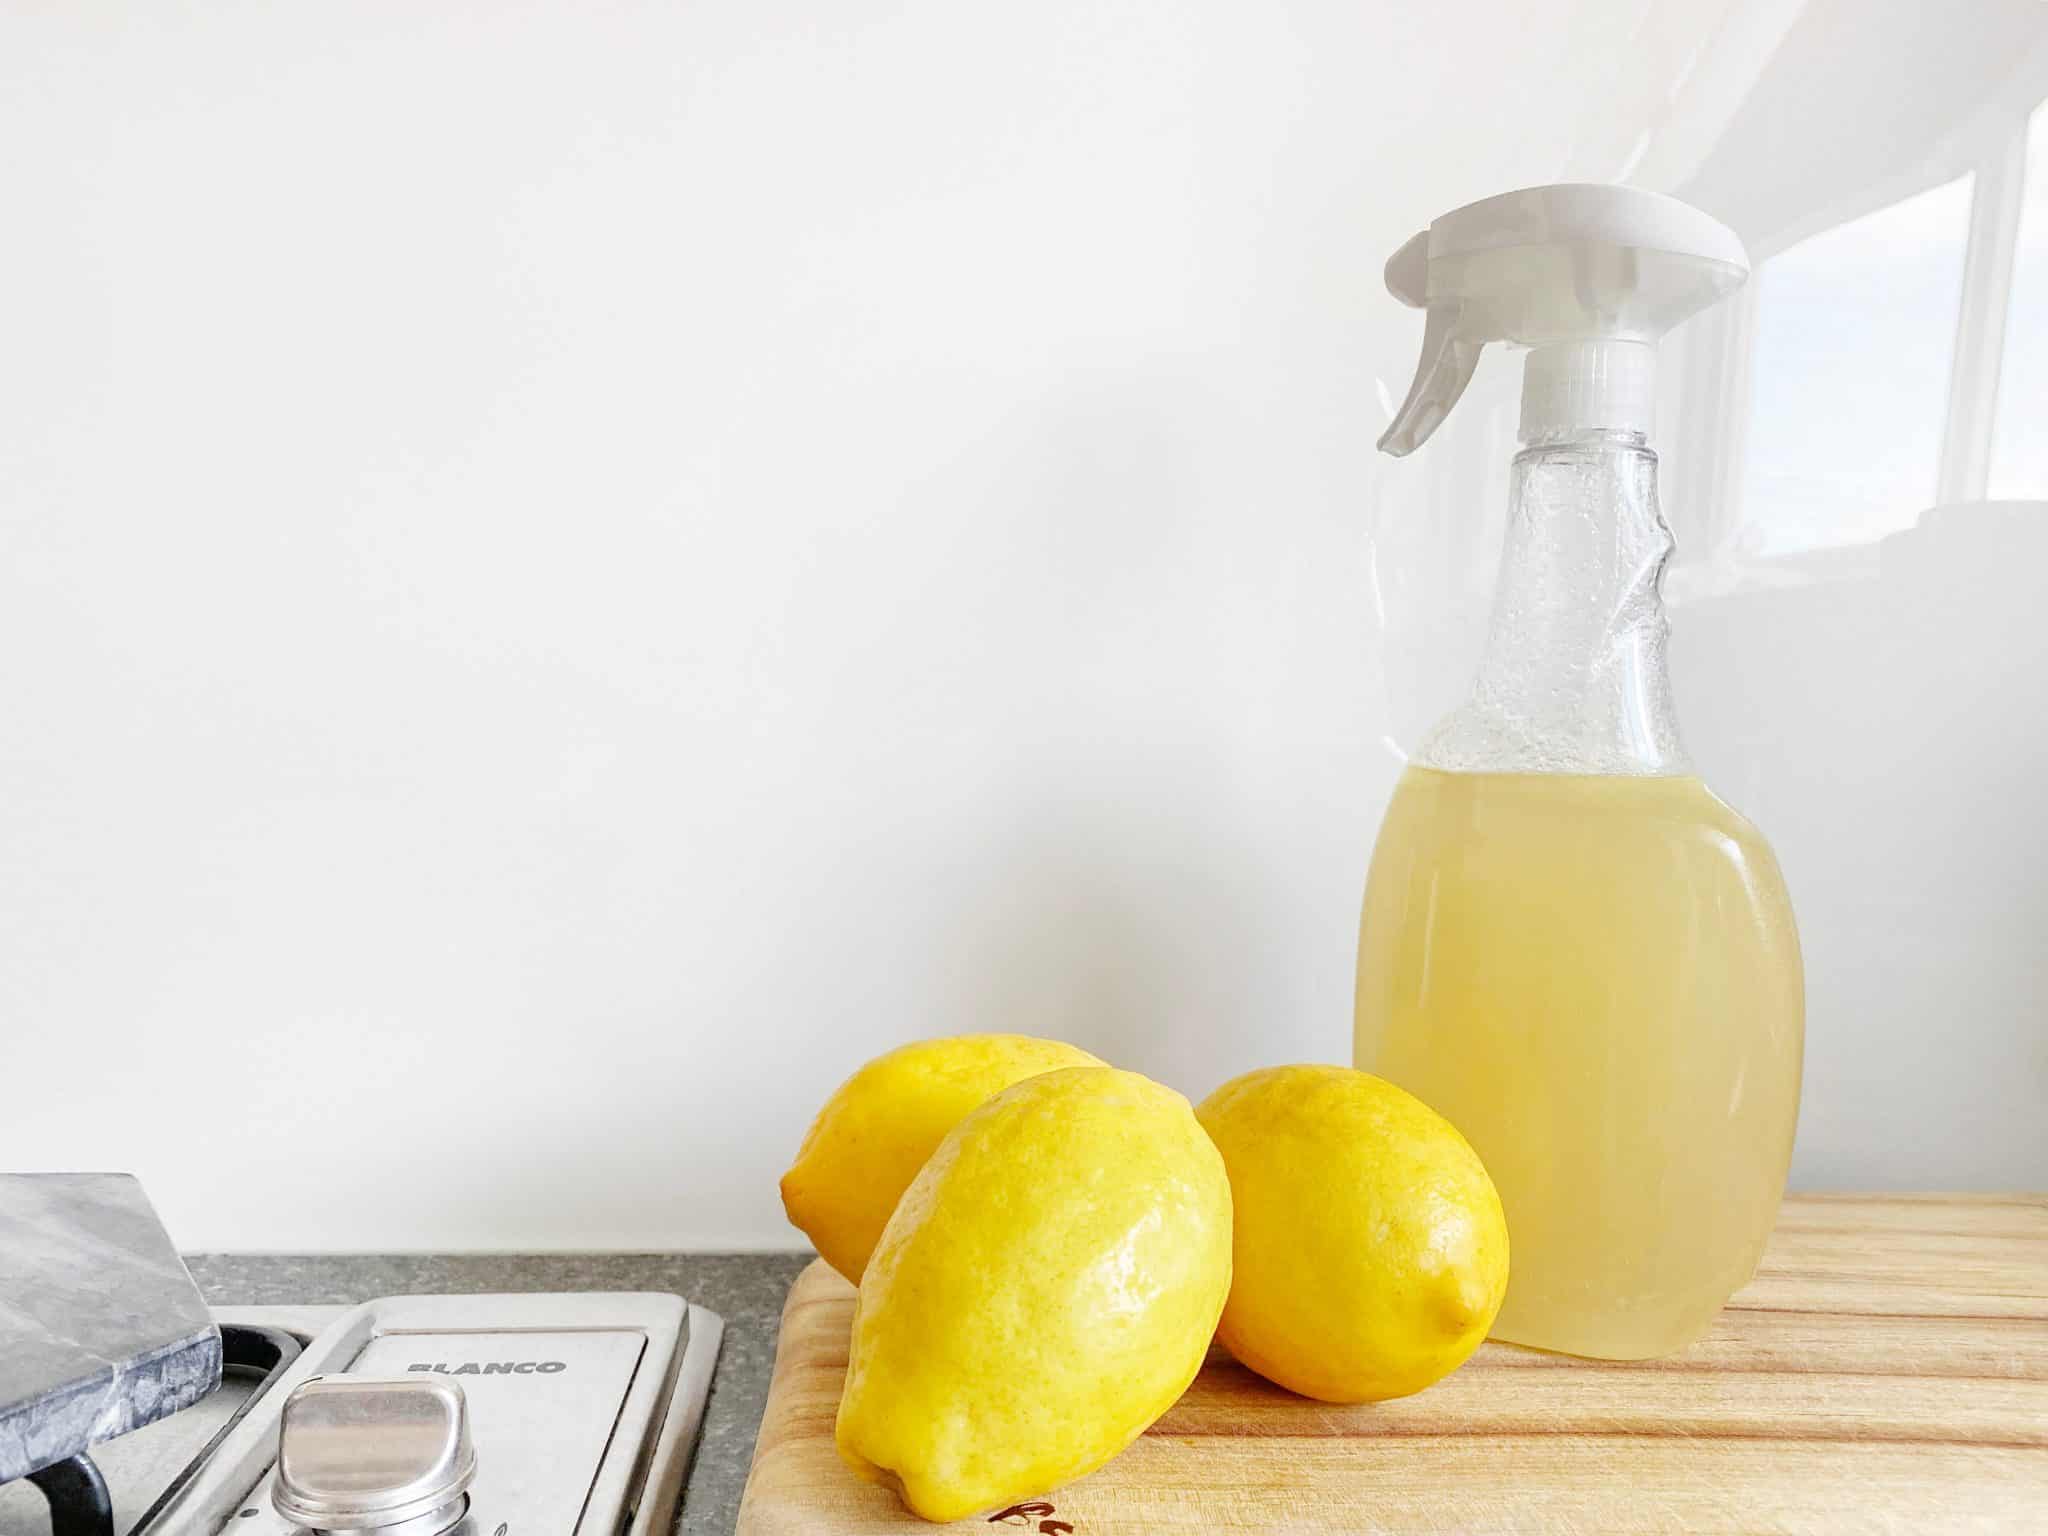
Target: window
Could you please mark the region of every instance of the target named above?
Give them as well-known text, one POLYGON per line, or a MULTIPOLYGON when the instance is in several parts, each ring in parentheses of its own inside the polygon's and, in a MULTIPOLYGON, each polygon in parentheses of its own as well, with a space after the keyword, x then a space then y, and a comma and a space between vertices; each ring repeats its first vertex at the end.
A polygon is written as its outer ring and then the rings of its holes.
POLYGON ((1971 214, 1971 177, 1965 176, 1808 238, 1768 259, 1758 269, 1750 412, 1741 482, 1744 556, 1773 555, 1870 541, 1911 525, 1936 497, 1971 214))
POLYGON ((1798 239, 1757 263, 1747 311, 1737 305, 1688 366, 1697 382, 1716 368, 1727 370, 1728 394, 1703 387, 1714 464, 1698 486, 1713 515, 1705 559, 1738 586, 1751 561, 1868 545, 1916 524, 1931 507, 1991 500, 2048 501, 2048 111, 2037 71, 2003 100, 1990 103, 1931 158, 1926 181, 1900 183, 1890 202, 1798 239))

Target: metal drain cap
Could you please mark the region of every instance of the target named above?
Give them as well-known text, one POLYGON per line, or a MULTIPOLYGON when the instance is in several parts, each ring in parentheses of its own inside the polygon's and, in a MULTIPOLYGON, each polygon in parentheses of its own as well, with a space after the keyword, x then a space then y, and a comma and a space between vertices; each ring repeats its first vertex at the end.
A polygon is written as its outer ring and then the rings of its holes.
POLYGON ((476 1466, 465 1397, 459 1384, 426 1376, 374 1379, 341 1375, 309 1378, 293 1391, 282 1408, 273 1503, 283 1518, 306 1530, 331 1533, 381 1532, 388 1536, 437 1536, 463 1518, 476 1466))

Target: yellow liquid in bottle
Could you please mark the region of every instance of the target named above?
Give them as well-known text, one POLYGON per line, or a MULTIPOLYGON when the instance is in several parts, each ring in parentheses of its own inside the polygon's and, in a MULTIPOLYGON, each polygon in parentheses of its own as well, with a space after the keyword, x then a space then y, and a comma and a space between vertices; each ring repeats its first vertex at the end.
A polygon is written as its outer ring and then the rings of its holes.
POLYGON ((1665 1355, 1702 1336, 1729 1294, 1750 1277, 1775 1218, 1795 1131, 1803 1041, 1803 975, 1793 916, 1775 859, 1758 831, 1693 778, 1447 772, 1411 766, 1397 788, 1375 848, 1362 921, 1356 1019, 1357 1064, 1406 1088, 1451 1120, 1477 1150, 1500 1190, 1510 1231, 1510 1284, 1493 1336, 1571 1354, 1623 1359, 1665 1355))

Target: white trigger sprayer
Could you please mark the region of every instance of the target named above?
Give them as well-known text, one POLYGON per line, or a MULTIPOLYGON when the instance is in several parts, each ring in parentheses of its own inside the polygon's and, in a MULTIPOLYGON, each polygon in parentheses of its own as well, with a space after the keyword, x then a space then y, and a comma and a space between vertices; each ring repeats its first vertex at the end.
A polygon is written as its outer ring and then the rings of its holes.
POLYGON ((1654 405, 1656 344, 1668 330, 1742 284, 1749 267, 1740 239, 1718 221, 1679 200, 1625 186, 1558 184, 1497 195, 1443 215, 1401 247, 1384 269, 1388 289, 1403 303, 1427 311, 1422 353, 1411 388, 1377 446, 1391 455, 1405 456, 1426 441, 1460 399, 1486 343, 1505 342, 1526 346, 1520 437, 1527 443, 1558 432, 1606 429, 1649 433, 1654 405))

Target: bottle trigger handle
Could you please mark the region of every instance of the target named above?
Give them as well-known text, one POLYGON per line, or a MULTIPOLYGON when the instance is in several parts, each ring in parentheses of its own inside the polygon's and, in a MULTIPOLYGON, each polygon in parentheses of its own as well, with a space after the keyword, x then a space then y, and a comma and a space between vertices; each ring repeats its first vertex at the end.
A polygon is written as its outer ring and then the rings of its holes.
POLYGON ((1484 343, 1460 335, 1456 312, 1448 307, 1430 307, 1427 312, 1421 359, 1407 395, 1376 447, 1392 456, 1406 456, 1433 433, 1464 393, 1478 364, 1484 343))

